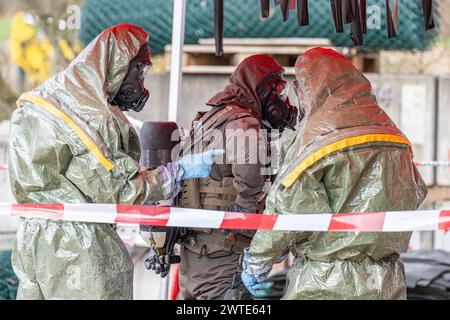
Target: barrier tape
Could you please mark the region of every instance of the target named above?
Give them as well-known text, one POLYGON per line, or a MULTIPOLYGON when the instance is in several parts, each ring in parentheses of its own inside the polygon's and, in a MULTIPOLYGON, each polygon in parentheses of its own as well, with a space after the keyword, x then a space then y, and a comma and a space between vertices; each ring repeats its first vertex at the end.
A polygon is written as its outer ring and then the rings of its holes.
MULTIPOLYGON (((415 161, 416 166, 421 167, 450 167, 450 161, 415 161)), ((8 165, 4 165, 0 164, 0 170, 6 170, 8 169, 8 165)))
POLYGON ((415 164, 419 167, 450 167, 450 161, 416 161, 415 164))
POLYGON ((0 203, 0 216, 16 216, 32 218, 95 223, 119 223, 124 224, 200 228, 226 229, 268 230, 291 231, 311 231, 330 232, 349 231, 372 232, 392 232, 450 230, 450 210, 405 211, 377 212, 371 213, 305 214, 266 215, 180 208, 111 204, 22 204, 0 203))
MULTIPOLYGON (((435 166, 450 167, 450 161, 415 161, 413 162, 417 165, 415 166, 435 166)), ((0 169, 8 169, 8 165, 6 164, 0 164, 0 169)))

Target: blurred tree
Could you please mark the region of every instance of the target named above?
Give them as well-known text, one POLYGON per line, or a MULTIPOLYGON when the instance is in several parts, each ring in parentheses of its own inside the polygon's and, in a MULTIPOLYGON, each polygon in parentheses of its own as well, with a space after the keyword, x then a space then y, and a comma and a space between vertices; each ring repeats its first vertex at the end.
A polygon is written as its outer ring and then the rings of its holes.
POLYGON ((0 74, 0 122, 9 119, 15 107, 15 102, 17 98, 17 96, 11 89, 2 76, 0 74))
POLYGON ((49 39, 41 34, 32 21, 26 21, 34 18, 32 16, 21 11, 20 11, 13 17, 10 35, 10 46, 11 60, 25 72, 33 87, 46 80, 51 76, 51 61, 55 51, 49 39))
POLYGON ((428 50, 422 51, 417 50, 402 52, 381 52, 381 58, 382 68, 383 72, 396 73, 440 74, 446 74, 450 73, 450 1, 436 1, 435 10, 440 12, 436 14, 439 34, 436 40, 428 50))
MULTIPOLYGON (((82 49, 78 39, 79 24, 82 0, 10 0, 7 4, 5 0, 0 3, 0 19, 6 16, 10 18, 21 11, 25 12, 26 20, 34 30, 30 33, 30 28, 22 28, 15 32, 16 42, 9 48, 16 51, 16 55, 22 63, 17 63, 24 71, 30 75, 25 90, 37 85, 52 75, 64 69, 82 49), (27 35, 28 39, 23 37, 27 35)), ((5 74, 4 67, 0 71, 0 121, 9 118, 18 95, 13 91, 5 74)), ((2 66, 8 66, 11 62, 9 55, 1 53, 0 62, 2 66)), ((0 42, 0 50, 5 52, 5 45, 0 42)))
POLYGON ((44 39, 49 42, 53 49, 49 73, 54 74, 64 69, 70 62, 81 50, 81 46, 78 39, 79 24, 72 22, 81 19, 80 15, 81 11, 80 7, 82 0, 61 0, 55 1, 49 0, 45 1, 39 0, 27 0, 25 5, 22 6, 22 10, 30 15, 28 21, 36 31, 36 37, 44 41, 44 39))
POLYGON ((52 63, 52 73, 58 72, 64 69, 77 54, 82 50, 78 40, 79 24, 71 23, 75 16, 79 15, 74 19, 80 19, 82 0, 60 0, 56 1, 52 0, 26 0, 27 7, 23 8, 36 17, 35 27, 45 35, 55 49, 54 56, 52 63))
MULTIPOLYGON (((5 68, 0 68, 0 122, 9 118, 14 108, 16 99, 17 97, 6 80, 5 73, 5 68)), ((9 19, 1 19, 0 24, 1 29, 0 31, 1 35, 0 42, 0 66, 8 66, 10 63, 9 57, 6 46, 2 45, 2 41, 6 40, 8 38, 10 23, 9 19)))

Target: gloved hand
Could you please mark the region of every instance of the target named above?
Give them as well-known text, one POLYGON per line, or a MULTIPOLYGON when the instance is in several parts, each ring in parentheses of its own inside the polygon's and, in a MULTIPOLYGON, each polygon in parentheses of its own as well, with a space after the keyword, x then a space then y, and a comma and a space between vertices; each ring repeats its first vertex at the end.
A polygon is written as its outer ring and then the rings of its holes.
POLYGON ((187 155, 177 162, 182 166, 184 172, 181 179, 183 180, 197 178, 205 178, 209 176, 214 157, 223 155, 226 151, 223 149, 215 149, 211 150, 202 153, 187 155))
POLYGON ((230 205, 229 205, 226 210, 228 212, 238 212, 247 213, 251 213, 251 210, 245 208, 238 205, 239 204, 234 203, 230 205))
POLYGON ((258 280, 253 276, 244 271, 241 274, 241 278, 243 283, 246 287, 249 292, 253 295, 257 294, 256 293, 256 290, 264 289, 266 286, 266 285, 267 284, 258 282, 258 280))
POLYGON ((149 270, 154 270, 156 274, 159 274, 162 278, 166 277, 169 273, 171 264, 177 264, 181 262, 180 256, 172 255, 159 255, 154 252, 150 257, 146 259, 144 263, 146 268, 149 270))

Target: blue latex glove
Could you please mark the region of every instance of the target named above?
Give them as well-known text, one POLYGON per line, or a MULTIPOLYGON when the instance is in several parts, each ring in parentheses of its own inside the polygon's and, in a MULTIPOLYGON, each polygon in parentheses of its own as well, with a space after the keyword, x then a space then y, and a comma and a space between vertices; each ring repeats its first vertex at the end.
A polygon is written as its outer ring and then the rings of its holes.
POLYGON ((184 172, 181 178, 183 180, 197 178, 205 178, 209 176, 211 169, 214 157, 223 155, 226 151, 223 149, 215 149, 211 150, 202 153, 187 155, 177 162, 182 166, 184 172))
POLYGON ((253 295, 257 294, 256 293, 256 290, 264 289, 266 286, 266 284, 264 283, 260 283, 256 278, 244 271, 244 272, 241 273, 241 278, 243 283, 249 292, 253 295))

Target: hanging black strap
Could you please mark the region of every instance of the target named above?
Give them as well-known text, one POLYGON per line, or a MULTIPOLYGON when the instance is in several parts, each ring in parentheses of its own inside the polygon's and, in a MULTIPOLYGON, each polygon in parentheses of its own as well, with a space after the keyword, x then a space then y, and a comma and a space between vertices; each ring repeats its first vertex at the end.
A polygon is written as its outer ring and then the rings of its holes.
POLYGON ((393 18, 392 13, 390 7, 390 0, 386 0, 386 12, 387 30, 388 38, 391 39, 395 38, 396 36, 396 29, 393 18))
POLYGON ((334 24, 336 33, 342 33, 344 30, 342 16, 342 11, 341 0, 330 0, 331 7, 334 24))
POLYGON ((366 0, 360 0, 359 8, 360 10, 360 18, 361 30, 363 34, 367 34, 367 7, 366 0))
POLYGON ((224 5, 223 0, 215 0, 214 3, 214 13, 215 35, 215 40, 216 56, 222 56, 223 54, 223 30, 224 20, 223 16, 224 12, 224 5))
POLYGON ((355 45, 359 46, 363 45, 363 34, 361 20, 361 14, 359 4, 359 0, 351 0, 351 6, 354 17, 354 19, 351 24, 351 27, 350 36, 352 40, 355 45))
POLYGON ((301 26, 305 26, 309 25, 309 21, 308 4, 308 0, 297 0, 297 13, 298 25, 301 26))
POLYGON ((270 0, 260 0, 261 6, 261 14, 262 18, 266 18, 269 17, 270 13, 270 0))
POLYGON ((283 20, 286 21, 288 19, 289 15, 289 1, 291 0, 280 0, 280 6, 283 17, 283 20))
POLYGON ((422 4, 423 10, 424 19, 425 27, 427 31, 435 28, 435 23, 433 13, 433 1, 431 0, 422 0, 422 4))
POLYGON ((356 14, 355 16, 354 8, 352 4, 352 0, 341 0, 342 5, 342 9, 343 19, 344 24, 348 24, 353 22, 355 19, 356 14))

